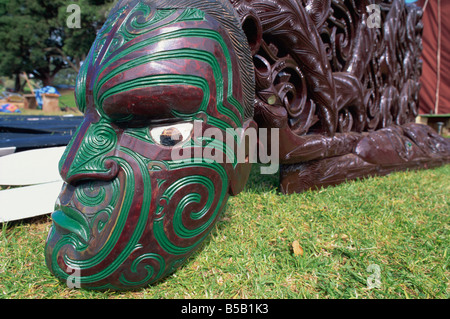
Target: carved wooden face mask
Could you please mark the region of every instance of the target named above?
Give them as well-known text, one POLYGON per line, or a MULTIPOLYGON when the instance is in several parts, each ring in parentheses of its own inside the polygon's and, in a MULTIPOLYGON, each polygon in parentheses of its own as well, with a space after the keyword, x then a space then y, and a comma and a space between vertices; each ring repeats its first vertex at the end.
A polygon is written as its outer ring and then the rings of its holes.
MULTIPOLYGON (((131 1, 117 6, 100 32, 81 70, 77 81, 76 96, 78 106, 85 114, 85 119, 67 148, 60 162, 60 171, 65 183, 52 215, 53 223, 46 245, 46 260, 49 268, 60 280, 74 283, 86 288, 105 289, 130 289, 148 285, 174 271, 200 244, 213 227, 225 204, 229 195, 239 192, 248 177, 249 164, 239 163, 235 154, 243 136, 238 129, 254 126, 250 114, 252 99, 245 91, 247 85, 252 85, 253 73, 249 67, 243 75, 244 66, 237 56, 246 46, 244 34, 237 33, 230 39, 230 30, 215 18, 197 7, 158 7, 155 0, 150 5, 143 2, 131 1), (204 156, 211 153, 222 154, 223 161, 213 161, 204 156), (231 146, 226 143, 226 136, 237 144, 231 146), (183 159, 174 159, 174 154, 184 153, 183 159), (214 129, 215 134, 205 134, 208 129, 214 129)), ((235 19, 219 12, 226 19, 235 19)))

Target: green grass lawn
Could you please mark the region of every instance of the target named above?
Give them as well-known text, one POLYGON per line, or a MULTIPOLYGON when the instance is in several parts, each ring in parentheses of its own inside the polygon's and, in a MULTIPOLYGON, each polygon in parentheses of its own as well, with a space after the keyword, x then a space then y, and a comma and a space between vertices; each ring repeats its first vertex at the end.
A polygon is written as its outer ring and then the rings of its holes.
POLYGON ((77 108, 76 101, 75 103, 74 91, 72 90, 66 90, 60 92, 61 95, 59 99, 60 105, 60 106, 72 108, 77 108))
POLYGON ((293 195, 282 195, 277 190, 277 176, 260 176, 255 166, 246 190, 230 199, 221 219, 210 236, 195 255, 179 270, 161 282, 145 289, 133 292, 98 292, 67 288, 50 274, 44 263, 44 244, 51 222, 48 216, 1 226, 0 240, 0 294, 2 298, 248 298, 297 298, 421 298, 449 299, 449 224, 450 164, 436 169, 395 173, 390 175, 351 182, 335 187, 293 195), (299 246, 294 254, 292 245, 296 240, 299 246), (377 275, 381 283, 373 281, 377 275))

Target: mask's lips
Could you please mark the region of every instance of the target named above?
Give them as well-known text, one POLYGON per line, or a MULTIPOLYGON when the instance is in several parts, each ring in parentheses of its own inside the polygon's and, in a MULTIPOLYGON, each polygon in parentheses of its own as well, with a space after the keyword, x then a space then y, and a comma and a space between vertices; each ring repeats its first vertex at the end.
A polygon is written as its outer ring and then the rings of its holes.
POLYGON ((89 223, 86 217, 82 213, 75 209, 67 206, 59 206, 52 214, 51 216, 55 226, 59 228, 64 232, 72 233, 78 236, 81 241, 85 244, 89 243, 90 237, 90 230, 89 223))

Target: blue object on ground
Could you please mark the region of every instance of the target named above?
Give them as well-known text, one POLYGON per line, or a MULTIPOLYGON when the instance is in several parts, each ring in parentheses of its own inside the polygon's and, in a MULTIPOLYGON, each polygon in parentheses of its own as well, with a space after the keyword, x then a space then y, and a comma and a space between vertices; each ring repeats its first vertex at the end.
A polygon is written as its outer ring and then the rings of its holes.
POLYGON ((39 89, 38 89, 34 91, 35 93, 36 101, 38 105, 39 109, 42 109, 43 103, 42 94, 48 93, 52 94, 56 94, 60 95, 60 93, 54 87, 50 86, 46 86, 46 87, 39 89))

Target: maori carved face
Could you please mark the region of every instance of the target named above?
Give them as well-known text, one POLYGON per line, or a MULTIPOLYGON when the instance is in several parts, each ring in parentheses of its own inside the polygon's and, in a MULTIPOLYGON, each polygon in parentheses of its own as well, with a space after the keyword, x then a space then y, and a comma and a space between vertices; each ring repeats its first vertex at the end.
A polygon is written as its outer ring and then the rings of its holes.
POLYGON ((252 67, 246 70, 238 56, 246 50, 245 36, 230 29, 232 24, 239 25, 228 6, 223 4, 216 17, 202 10, 201 6, 181 6, 187 1, 177 1, 178 7, 157 5, 171 1, 154 1, 150 2, 130 1, 119 4, 113 11, 99 34, 80 72, 77 82, 76 97, 78 106, 85 114, 85 118, 60 161, 60 171, 65 183, 52 216, 53 224, 46 243, 46 260, 49 268, 58 279, 94 289, 130 289, 148 285, 174 271, 199 245, 212 228, 227 201, 228 195, 238 193, 245 183, 249 173, 249 164, 237 162, 236 149, 224 143, 227 133, 239 146, 246 128, 254 126, 251 117, 252 98, 244 91, 252 81, 252 67), (222 152, 227 161, 213 161, 198 155, 213 148, 215 152, 222 152), (174 160, 173 154, 179 152, 189 155, 183 160, 174 160), (221 137, 205 134, 211 128, 223 133, 221 137), (226 28, 217 16, 230 22, 226 28))

